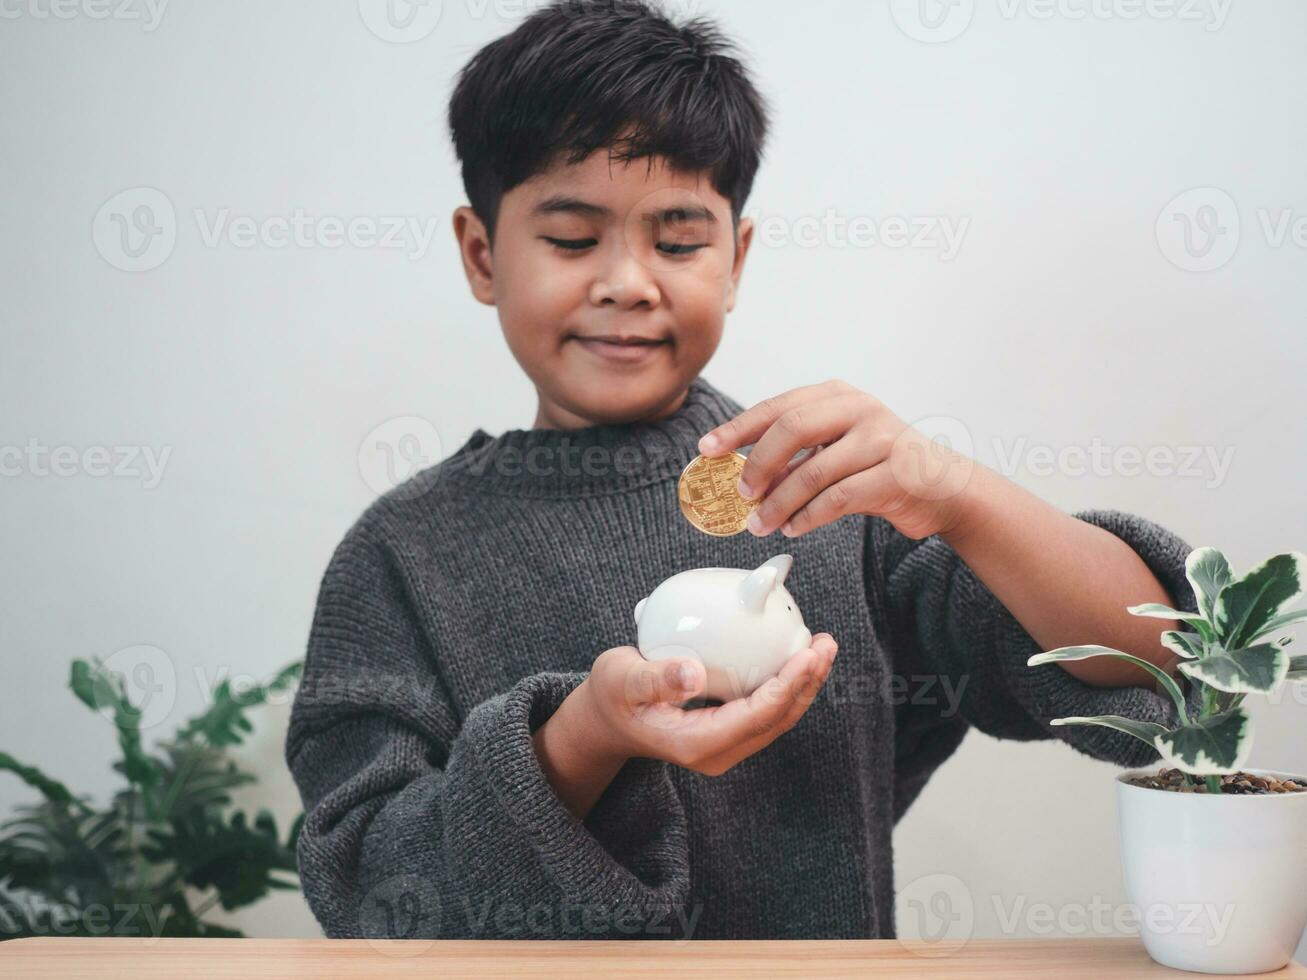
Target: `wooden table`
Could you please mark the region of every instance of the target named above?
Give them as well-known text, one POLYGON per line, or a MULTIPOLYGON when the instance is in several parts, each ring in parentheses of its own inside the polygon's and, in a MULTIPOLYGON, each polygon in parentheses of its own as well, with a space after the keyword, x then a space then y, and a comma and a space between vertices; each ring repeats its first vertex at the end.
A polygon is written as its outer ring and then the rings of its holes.
MULTIPOLYGON (((1137 939, 972 940, 945 956, 929 943, 891 940, 825 941, 459 941, 70 938, 46 937, 0 942, 0 976, 20 978, 76 978, 148 980, 162 978, 260 980, 302 977, 323 980, 336 978, 481 977, 644 977, 673 974, 679 977, 844 977, 1055 978, 1059 980, 1203 976, 1166 969, 1152 962, 1137 939)), ((1294 964, 1269 975, 1279 980, 1307 977, 1307 968, 1294 964)))

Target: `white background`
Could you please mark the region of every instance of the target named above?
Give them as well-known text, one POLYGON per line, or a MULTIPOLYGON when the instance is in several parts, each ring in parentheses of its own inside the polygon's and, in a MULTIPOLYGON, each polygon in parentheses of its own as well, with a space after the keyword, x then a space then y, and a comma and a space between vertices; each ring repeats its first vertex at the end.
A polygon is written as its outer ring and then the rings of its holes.
MULTIPOLYGON (((524 5, 506 0, 445 0, 438 22, 419 9, 412 40, 386 42, 384 12, 368 0, 171 2, 155 25, 143 3, 101 20, 94 0, 54 18, 46 0, 0 0, 0 278, 0 446, 136 446, 170 452, 162 478, 22 473, 1 478, 0 746, 88 793, 112 788, 110 725, 79 706, 65 688, 69 660, 148 643, 175 672, 157 737, 197 710, 222 671, 262 678, 302 654, 320 574, 335 543, 375 493, 375 428, 396 416, 428 419, 421 456, 453 451, 473 430, 529 426, 535 397, 504 346, 493 314, 468 296, 448 224, 464 197, 442 122, 453 73, 482 43, 512 28, 524 5), (402 216, 435 233, 425 249, 406 232, 405 248, 204 239, 216 221, 290 219, 298 210, 317 219, 402 216), (175 215, 133 273, 111 213, 132 217, 143 186, 162 192, 175 215)), ((991 467, 1032 446, 1234 453, 1222 480, 1211 467, 1049 473, 1021 455, 1011 477, 1063 508, 1118 507, 1164 522, 1193 544, 1222 547, 1239 572, 1273 553, 1306 546, 1303 380, 1307 251, 1291 224, 1307 217, 1303 115, 1307 6, 1295 0, 986 2, 898 3, 676 2, 672 8, 715 15, 742 42, 775 109, 775 131, 748 210, 780 230, 750 257, 740 303, 706 377, 744 403, 836 375, 878 395, 907 420, 949 416, 991 467), (966 225, 955 256, 885 238, 850 246, 838 223, 896 218, 966 225), (1186 252, 1183 221, 1197 222, 1186 252)), ((971 892, 976 935, 1038 934, 1024 908, 1046 902, 1069 923, 1094 899, 1121 904, 1111 767, 1057 744, 1000 743, 972 732, 897 830, 898 884, 942 871, 971 892)), ((287 708, 267 709, 241 759, 262 775, 247 804, 272 803, 284 823, 299 807, 281 756, 287 708)), ((1307 711, 1290 695, 1258 712, 1253 765, 1307 771, 1307 711)), ((255 936, 317 934, 300 896, 290 893, 234 917, 255 936)), ((0 814, 30 795, 9 776, 0 781, 0 814)))

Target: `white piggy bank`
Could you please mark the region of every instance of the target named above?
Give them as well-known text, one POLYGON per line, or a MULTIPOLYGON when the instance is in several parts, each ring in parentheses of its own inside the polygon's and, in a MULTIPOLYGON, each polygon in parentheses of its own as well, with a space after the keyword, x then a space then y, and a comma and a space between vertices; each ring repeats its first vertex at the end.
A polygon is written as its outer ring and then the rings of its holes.
POLYGON ((634 614, 638 629, 638 650, 650 661, 677 658, 698 659, 707 668, 707 686, 703 697, 725 701, 747 695, 777 673, 790 656, 810 645, 812 637, 792 596, 783 584, 793 564, 792 555, 779 554, 753 570, 713 567, 688 570, 669 577, 635 607, 634 614))

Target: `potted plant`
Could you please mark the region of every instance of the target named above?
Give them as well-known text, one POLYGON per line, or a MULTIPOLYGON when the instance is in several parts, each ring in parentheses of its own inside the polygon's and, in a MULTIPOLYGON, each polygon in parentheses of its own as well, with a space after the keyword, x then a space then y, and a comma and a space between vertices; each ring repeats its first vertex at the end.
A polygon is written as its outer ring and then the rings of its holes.
POLYGON ((212 702, 153 752, 143 747, 140 726, 141 712, 129 699, 122 678, 100 663, 75 660, 68 685, 81 702, 112 717, 122 758, 112 765, 126 784, 100 807, 40 771, 0 751, 0 773, 10 772, 42 795, 42 802, 18 807, 16 817, 0 823, 0 941, 33 936, 235 937, 242 934, 204 918, 216 904, 226 911, 253 903, 273 889, 298 887, 295 845, 301 819, 296 819, 284 841, 269 811, 259 811, 252 820, 232 806, 231 791, 255 781, 226 755, 253 727, 245 713, 290 685, 301 673, 298 662, 284 669, 268 684, 237 692, 225 681, 214 690, 212 702))
POLYGON ((1114 715, 1052 719, 1051 725, 1103 725, 1147 742, 1168 768, 1122 772, 1116 779, 1124 879, 1147 952, 1159 963, 1184 970, 1212 973, 1254 973, 1278 969, 1289 962, 1307 924, 1307 775, 1243 768, 1253 740, 1252 723, 1243 701, 1248 694, 1270 695, 1287 682, 1307 680, 1307 656, 1290 656, 1286 649, 1292 637, 1274 635, 1307 619, 1307 610, 1287 611, 1307 585, 1307 556, 1294 552, 1274 556, 1236 579, 1225 557, 1214 548, 1198 548, 1186 557, 1186 576, 1193 589, 1198 611, 1179 611, 1154 603, 1127 607, 1132 615, 1179 620, 1189 629, 1163 631, 1160 642, 1178 656, 1179 681, 1192 684, 1188 699, 1168 672, 1130 654, 1096 645, 1063 647, 1031 656, 1029 666, 1101 656, 1122 658, 1148 671, 1176 704, 1179 722, 1174 728, 1114 715))

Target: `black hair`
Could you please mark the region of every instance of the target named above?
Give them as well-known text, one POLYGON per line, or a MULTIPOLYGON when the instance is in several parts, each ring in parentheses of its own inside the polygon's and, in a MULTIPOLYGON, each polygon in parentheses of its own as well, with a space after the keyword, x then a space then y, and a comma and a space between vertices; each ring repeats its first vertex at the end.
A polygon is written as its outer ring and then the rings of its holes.
POLYGON ((731 202, 733 219, 737 224, 760 162, 768 125, 768 108, 728 39, 706 18, 677 25, 647 0, 560 0, 531 14, 518 28, 481 48, 461 71, 449 105, 449 124, 469 201, 492 237, 502 195, 552 165, 557 158, 578 164, 597 149, 608 148, 611 161, 663 158, 677 171, 708 172, 713 188, 731 202))

